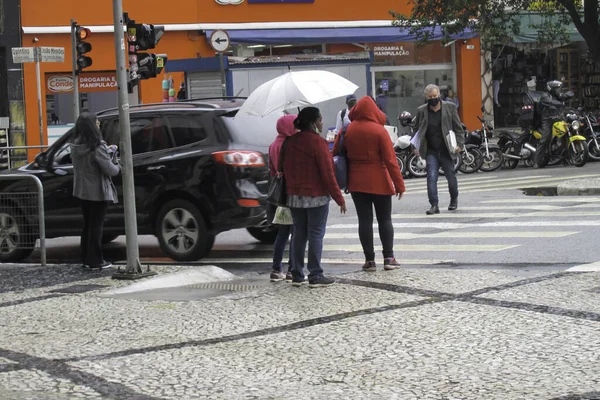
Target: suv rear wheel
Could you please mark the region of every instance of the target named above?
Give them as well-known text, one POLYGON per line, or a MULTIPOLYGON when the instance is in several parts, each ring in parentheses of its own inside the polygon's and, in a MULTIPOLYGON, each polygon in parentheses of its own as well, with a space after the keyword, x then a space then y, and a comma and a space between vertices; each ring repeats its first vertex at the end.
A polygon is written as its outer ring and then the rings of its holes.
POLYGON ((193 204, 186 200, 178 199, 167 202, 159 211, 156 222, 156 234, 161 248, 164 253, 171 258, 177 261, 194 261, 203 257, 211 249, 210 239, 204 219, 199 211, 193 204))

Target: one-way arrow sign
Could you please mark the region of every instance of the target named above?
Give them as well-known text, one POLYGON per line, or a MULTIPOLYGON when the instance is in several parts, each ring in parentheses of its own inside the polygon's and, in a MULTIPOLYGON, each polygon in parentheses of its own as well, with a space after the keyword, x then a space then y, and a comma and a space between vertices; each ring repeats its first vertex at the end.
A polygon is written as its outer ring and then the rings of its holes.
POLYGON ((226 31, 222 30, 216 30, 211 34, 210 41, 211 47, 217 52, 226 52, 230 45, 230 40, 229 36, 226 31))

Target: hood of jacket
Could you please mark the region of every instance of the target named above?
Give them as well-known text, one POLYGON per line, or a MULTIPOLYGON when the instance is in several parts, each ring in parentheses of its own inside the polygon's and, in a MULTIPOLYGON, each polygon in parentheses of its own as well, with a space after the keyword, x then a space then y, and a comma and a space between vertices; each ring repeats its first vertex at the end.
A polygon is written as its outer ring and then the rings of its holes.
POLYGON ((379 108, 373 99, 369 96, 365 96, 359 100, 350 112, 349 119, 354 122, 355 121, 368 121, 377 123, 381 125, 385 125, 386 120, 386 116, 379 108))
POLYGON ((286 115, 280 118, 279 118, 276 125, 276 129, 280 136, 284 137, 288 137, 293 135, 296 133, 296 129, 294 125, 294 121, 297 117, 297 115, 286 115))
POLYGON ((87 145, 75 143, 70 144, 71 154, 71 159, 81 159, 86 156, 90 153, 93 152, 87 145))

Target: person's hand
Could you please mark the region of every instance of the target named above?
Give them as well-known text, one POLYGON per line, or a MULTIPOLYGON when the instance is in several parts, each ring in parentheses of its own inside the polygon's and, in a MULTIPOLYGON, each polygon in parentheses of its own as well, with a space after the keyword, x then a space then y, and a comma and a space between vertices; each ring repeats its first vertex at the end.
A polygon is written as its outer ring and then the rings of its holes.
POLYGON ((455 152, 458 153, 462 152, 462 148, 461 148, 458 146, 455 147, 455 152))
POLYGON ((343 214, 345 214, 347 211, 346 205, 345 203, 341 205, 340 208, 340 212, 343 214))
POLYGON ((412 153, 417 156, 420 156, 418 149, 416 149, 416 148, 412 150, 412 153))
POLYGON ((403 196, 403 193, 405 192, 398 192, 400 193, 396 193, 396 196, 399 201, 403 196))

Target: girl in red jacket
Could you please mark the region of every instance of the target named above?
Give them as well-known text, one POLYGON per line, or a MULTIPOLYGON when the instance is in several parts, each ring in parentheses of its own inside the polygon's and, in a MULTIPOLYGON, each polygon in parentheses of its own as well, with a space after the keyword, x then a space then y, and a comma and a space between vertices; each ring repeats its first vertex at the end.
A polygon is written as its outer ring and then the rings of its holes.
POLYGON ((346 148, 349 168, 348 179, 348 189, 354 202, 359 221, 359 236, 366 260, 363 271, 376 271, 375 255, 373 240, 373 207, 378 221, 380 239, 383 247, 384 269, 389 270, 397 269, 400 265, 395 259, 393 250, 394 230, 391 217, 392 205, 392 196, 396 195, 400 200, 405 190, 404 181, 397 162, 395 152, 389 135, 384 126, 387 117, 377 106, 374 100, 368 96, 362 98, 350 112, 350 123, 345 134, 344 147, 346 148))
POLYGON ((293 219, 292 270, 292 285, 299 286, 304 283, 304 255, 308 241, 308 253, 309 287, 327 286, 335 283, 334 279, 323 276, 321 261, 323 242, 329 210, 329 202, 332 197, 340 207, 342 213, 346 212, 345 201, 335 178, 333 163, 326 140, 319 135, 322 129, 322 118, 319 109, 314 107, 307 107, 300 112, 294 124, 300 132, 286 139, 285 150, 282 154, 284 158, 283 169, 288 197, 287 205, 291 210, 293 219))

